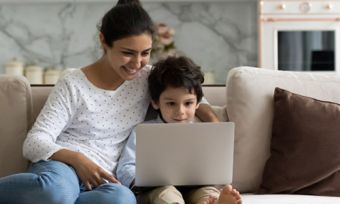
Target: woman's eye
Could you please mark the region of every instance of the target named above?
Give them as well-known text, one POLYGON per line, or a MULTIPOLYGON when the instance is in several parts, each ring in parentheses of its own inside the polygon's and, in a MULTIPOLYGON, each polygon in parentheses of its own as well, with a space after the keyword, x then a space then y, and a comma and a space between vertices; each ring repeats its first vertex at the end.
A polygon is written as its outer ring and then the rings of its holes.
POLYGON ((128 56, 132 56, 134 54, 130 52, 122 52, 124 55, 128 56))
POLYGON ((146 52, 142 53, 142 56, 145 57, 150 55, 150 52, 146 52))

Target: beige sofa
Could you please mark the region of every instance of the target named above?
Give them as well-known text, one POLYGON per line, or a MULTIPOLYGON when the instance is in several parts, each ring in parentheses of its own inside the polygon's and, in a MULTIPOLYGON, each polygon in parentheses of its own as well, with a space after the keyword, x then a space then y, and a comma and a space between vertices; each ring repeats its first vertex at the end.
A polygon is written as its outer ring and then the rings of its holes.
MULTIPOLYGON (((204 87, 205 96, 212 105, 221 120, 227 120, 227 113, 230 120, 236 123, 235 135, 234 177, 233 184, 242 194, 244 204, 320 204, 331 204, 340 203, 340 198, 336 197, 279 194, 273 195, 260 195, 254 194, 260 184, 265 163, 269 156, 271 129, 273 114, 273 89, 278 86, 300 94, 340 103, 340 78, 329 76, 301 73, 286 72, 246 67, 240 67, 232 70, 229 74, 226 87, 216 86, 204 87)), ((27 132, 43 105, 52 87, 30 87, 26 79, 22 77, 12 77, 2 75, 0 79, 0 177, 26 170, 28 163, 22 156, 22 144, 27 132)))

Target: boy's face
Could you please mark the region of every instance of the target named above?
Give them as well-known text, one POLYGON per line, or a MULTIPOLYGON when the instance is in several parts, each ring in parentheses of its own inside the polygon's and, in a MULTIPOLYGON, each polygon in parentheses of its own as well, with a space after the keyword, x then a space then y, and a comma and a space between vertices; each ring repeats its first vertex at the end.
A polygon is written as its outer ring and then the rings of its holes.
POLYGON ((152 101, 152 104, 155 109, 159 109, 163 119, 168 123, 186 123, 194 121, 195 112, 199 105, 197 102, 197 97, 194 92, 190 93, 186 88, 182 87, 181 88, 167 87, 161 94, 158 102, 152 101))

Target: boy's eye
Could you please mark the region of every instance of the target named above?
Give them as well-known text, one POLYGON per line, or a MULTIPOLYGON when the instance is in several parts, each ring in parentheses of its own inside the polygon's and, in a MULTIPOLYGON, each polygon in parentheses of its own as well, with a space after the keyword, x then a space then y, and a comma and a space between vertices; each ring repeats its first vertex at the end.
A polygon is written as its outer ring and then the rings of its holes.
POLYGON ((193 105, 194 102, 190 101, 191 102, 187 102, 186 101, 185 106, 189 106, 193 105))
POLYGON ((166 105, 169 106, 174 106, 176 104, 173 102, 167 102, 166 105))

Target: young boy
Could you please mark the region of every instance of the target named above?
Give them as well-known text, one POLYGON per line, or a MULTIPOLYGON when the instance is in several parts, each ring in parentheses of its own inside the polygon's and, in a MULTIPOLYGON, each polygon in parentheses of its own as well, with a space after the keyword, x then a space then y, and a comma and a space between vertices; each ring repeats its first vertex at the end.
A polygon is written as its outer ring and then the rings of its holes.
MULTIPOLYGON (((199 67, 191 59, 184 57, 169 57, 156 63, 150 74, 148 79, 153 108, 159 111, 158 118, 151 122, 160 123, 189 123, 194 122, 195 112, 198 107, 203 95, 201 84, 204 80, 203 75, 199 67)), ((187 203, 194 204, 241 204, 241 198, 239 193, 229 185, 220 190, 212 186, 200 186, 196 188, 187 188, 171 186, 158 187, 137 196, 141 203, 170 204, 176 203, 181 204, 187 203)), ((130 136, 124 149, 117 168, 117 178, 125 185, 131 188, 134 186, 135 168, 135 153, 136 143, 135 132, 133 131, 130 136)))

